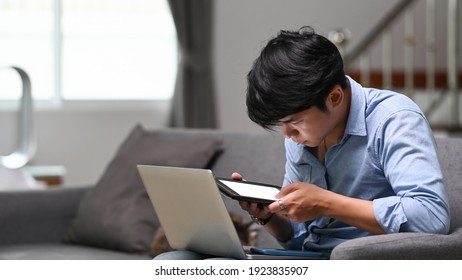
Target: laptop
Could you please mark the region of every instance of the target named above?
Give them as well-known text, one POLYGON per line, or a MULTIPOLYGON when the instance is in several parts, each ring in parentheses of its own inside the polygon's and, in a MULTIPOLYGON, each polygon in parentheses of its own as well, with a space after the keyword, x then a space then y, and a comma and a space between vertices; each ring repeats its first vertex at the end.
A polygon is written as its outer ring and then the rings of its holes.
POLYGON ((187 250, 218 257, 238 259, 312 259, 314 257, 286 256, 267 254, 256 254, 250 253, 250 248, 242 245, 216 183, 215 178, 211 170, 160 166, 138 165, 137 167, 152 204, 171 247, 178 250, 187 250))

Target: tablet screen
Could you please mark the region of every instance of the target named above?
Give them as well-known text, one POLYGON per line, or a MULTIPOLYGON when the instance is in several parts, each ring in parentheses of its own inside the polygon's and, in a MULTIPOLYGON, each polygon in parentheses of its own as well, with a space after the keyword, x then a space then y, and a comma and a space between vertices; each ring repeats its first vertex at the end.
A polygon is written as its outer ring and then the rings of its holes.
POLYGON ((241 196, 248 197, 252 197, 262 199, 271 200, 276 201, 275 195, 279 193, 279 189, 275 187, 260 185, 252 183, 242 183, 237 181, 218 180, 237 193, 241 196))

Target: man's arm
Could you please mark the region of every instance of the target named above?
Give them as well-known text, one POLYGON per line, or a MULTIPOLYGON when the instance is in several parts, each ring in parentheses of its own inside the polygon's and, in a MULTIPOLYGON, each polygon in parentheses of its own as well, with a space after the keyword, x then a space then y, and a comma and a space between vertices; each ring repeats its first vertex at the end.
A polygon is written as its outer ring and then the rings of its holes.
POLYGON ((279 215, 284 215, 295 221, 300 223, 306 221, 314 219, 320 216, 325 216, 339 220, 356 227, 375 234, 381 234, 385 232, 376 221, 373 209, 373 203, 370 201, 347 197, 318 187, 308 183, 297 182, 287 186, 281 190, 279 198, 282 202, 285 208, 281 209, 280 205, 277 201, 268 206, 268 210, 279 215))
POLYGON ((402 232, 448 233, 449 227, 449 207, 442 174, 438 160, 436 147, 431 130, 425 118, 418 112, 411 110, 401 110, 390 115, 376 133, 376 153, 385 175, 396 195, 373 200, 374 213, 378 222, 387 233, 402 232))

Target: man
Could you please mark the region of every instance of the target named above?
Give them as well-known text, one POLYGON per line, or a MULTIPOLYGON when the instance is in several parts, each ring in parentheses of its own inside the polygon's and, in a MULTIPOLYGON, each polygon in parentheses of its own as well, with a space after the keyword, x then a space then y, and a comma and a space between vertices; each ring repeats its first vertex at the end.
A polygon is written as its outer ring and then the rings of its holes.
MULTIPOLYGON (((328 252, 343 241, 373 234, 404 232, 422 232, 446 234, 449 229, 449 208, 442 175, 437 157, 435 141, 427 121, 418 106, 405 96, 391 91, 365 88, 344 74, 343 61, 335 45, 309 27, 305 27, 296 32, 282 31, 265 46, 248 75, 247 107, 250 119, 266 129, 279 128, 286 138, 286 169, 283 187, 277 201, 262 209, 254 203, 241 203, 241 207, 246 210, 288 249, 309 250, 328 252)), ((233 173, 233 179, 242 179, 241 174, 233 173)))
MULTIPOLYGON (((294 250, 310 250, 330 253, 335 246, 350 239, 376 234, 403 232, 422 232, 446 234, 449 229, 449 207, 442 175, 437 157, 435 141, 427 121, 418 106, 404 95, 390 91, 365 88, 345 75, 341 56, 334 44, 308 27, 303 27, 298 32, 282 31, 265 46, 248 75, 247 106, 250 119, 266 129, 279 128, 285 137, 286 163, 284 183, 277 201, 263 208, 254 203, 241 202, 241 207, 245 210, 286 248, 294 250)), ((192 252, 175 252, 160 258, 171 259, 181 258, 188 259, 203 257, 192 252)), ((240 174, 234 172, 232 179, 243 180, 240 174)))

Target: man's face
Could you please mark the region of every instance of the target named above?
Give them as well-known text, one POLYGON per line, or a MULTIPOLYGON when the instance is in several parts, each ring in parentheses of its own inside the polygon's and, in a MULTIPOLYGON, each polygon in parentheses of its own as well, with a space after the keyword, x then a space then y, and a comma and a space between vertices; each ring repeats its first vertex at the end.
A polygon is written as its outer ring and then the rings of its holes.
POLYGON ((313 106, 313 107, 298 113, 285 117, 278 122, 284 136, 291 139, 297 143, 311 147, 318 147, 332 130, 335 122, 332 117, 329 111, 324 112, 313 106))
POLYGON ((279 125, 284 136, 300 144, 310 147, 317 147, 328 137, 335 141, 339 140, 338 136, 343 134, 346 124, 349 105, 349 100, 345 101, 345 93, 341 87, 338 85, 334 87, 326 98, 325 103, 327 110, 323 111, 314 106, 298 113, 287 116, 279 120, 279 125))

